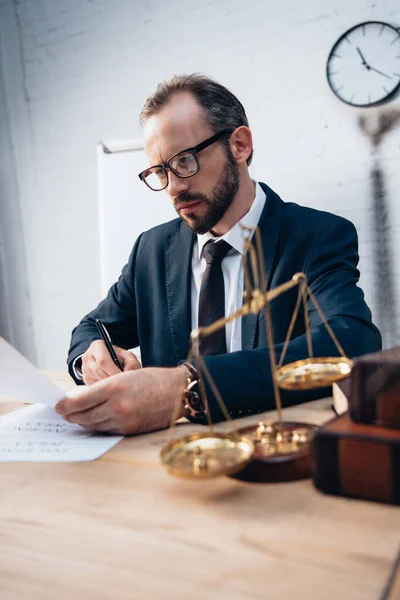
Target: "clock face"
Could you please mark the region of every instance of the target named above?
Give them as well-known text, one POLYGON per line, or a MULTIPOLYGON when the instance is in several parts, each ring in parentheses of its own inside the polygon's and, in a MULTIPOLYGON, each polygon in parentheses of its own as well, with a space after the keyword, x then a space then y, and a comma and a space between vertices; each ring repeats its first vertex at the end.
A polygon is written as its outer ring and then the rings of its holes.
POLYGON ((382 22, 373 21, 360 24, 347 31, 335 44, 329 56, 327 64, 327 79, 332 90, 341 101, 354 106, 371 106, 379 103, 389 98, 400 86, 400 32, 392 26, 382 22))

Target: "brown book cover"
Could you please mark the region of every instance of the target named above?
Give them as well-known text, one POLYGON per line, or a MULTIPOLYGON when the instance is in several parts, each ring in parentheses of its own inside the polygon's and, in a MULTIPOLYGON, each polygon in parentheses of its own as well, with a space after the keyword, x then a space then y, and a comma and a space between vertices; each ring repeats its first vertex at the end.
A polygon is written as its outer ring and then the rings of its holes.
POLYGON ((358 423, 373 424, 400 428, 400 347, 363 356, 355 360, 350 379, 349 408, 352 419, 358 423))
POLYGON ((352 421, 347 412, 316 430, 311 445, 311 451, 313 467, 313 480, 316 488, 325 493, 352 497, 400 505, 400 430, 372 425, 359 424, 352 421))

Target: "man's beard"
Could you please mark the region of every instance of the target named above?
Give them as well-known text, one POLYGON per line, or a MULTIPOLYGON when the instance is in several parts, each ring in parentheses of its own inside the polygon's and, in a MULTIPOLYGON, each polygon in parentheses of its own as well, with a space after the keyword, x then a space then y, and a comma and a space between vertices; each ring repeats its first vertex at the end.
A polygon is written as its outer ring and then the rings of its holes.
POLYGON ((209 206, 206 214, 199 216, 194 213, 190 213, 182 217, 190 229, 197 234, 203 234, 213 229, 221 219, 232 202, 239 188, 240 180, 240 173, 229 147, 227 150, 227 160, 222 173, 220 180, 213 189, 211 193, 211 199, 201 193, 193 194, 187 192, 178 196, 175 208, 179 215, 179 205, 189 202, 198 201, 203 201, 209 206))

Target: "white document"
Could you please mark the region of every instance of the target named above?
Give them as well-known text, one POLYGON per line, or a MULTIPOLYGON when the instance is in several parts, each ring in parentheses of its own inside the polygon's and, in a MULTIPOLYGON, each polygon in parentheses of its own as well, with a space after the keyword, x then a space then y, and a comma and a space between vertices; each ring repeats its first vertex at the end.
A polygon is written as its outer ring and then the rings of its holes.
POLYGON ((58 401, 67 396, 73 396, 76 390, 66 393, 48 379, 32 364, 0 336, 0 397, 8 397, 32 403, 31 406, 0 416, 0 462, 26 461, 35 462, 55 462, 88 461, 97 459, 121 440, 123 436, 90 433, 82 427, 69 423, 56 414, 53 408, 58 401))
POLYGON ((7 414, 0 417, 0 462, 66 462, 95 460, 101 456, 120 441, 123 436, 90 433, 80 426, 68 423, 55 413, 52 407, 36 404, 7 414))
POLYGON ((46 377, 31 363, 15 349, 0 337, 0 396, 14 398, 12 399, 33 403, 40 403, 53 406, 66 395, 63 391, 46 377))

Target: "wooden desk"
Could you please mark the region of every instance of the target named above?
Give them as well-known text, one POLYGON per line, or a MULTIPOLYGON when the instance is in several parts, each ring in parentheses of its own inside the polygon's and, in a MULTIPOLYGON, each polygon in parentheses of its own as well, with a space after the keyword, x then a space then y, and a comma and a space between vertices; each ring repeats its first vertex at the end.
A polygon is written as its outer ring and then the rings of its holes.
MULTIPOLYGON (((226 478, 199 483, 176 479, 165 473, 159 463, 159 452, 166 438, 166 431, 133 438, 126 438, 101 459, 91 463, 12 463, 0 463, 0 600, 145 600, 204 600, 282 600, 286 598, 325 600, 378 600, 389 576, 400 542, 400 511, 395 507, 325 496, 316 491, 310 481, 279 484, 249 484, 226 478)), ((285 410, 286 417, 320 423, 332 417, 329 399, 285 410)), ((74 385, 66 374, 48 373, 65 390, 74 385)), ((187 424, 178 427, 182 433, 199 427, 187 424)), ((12 409, 10 405, 3 405, 3 411, 12 409)), ((394 600, 395 588, 388 598, 394 600)))

